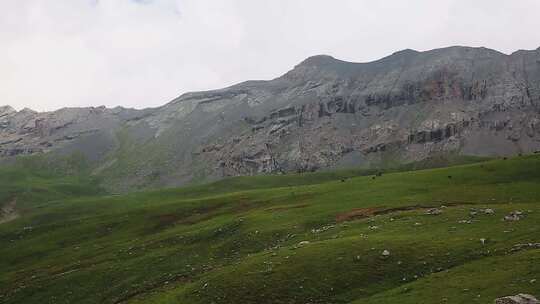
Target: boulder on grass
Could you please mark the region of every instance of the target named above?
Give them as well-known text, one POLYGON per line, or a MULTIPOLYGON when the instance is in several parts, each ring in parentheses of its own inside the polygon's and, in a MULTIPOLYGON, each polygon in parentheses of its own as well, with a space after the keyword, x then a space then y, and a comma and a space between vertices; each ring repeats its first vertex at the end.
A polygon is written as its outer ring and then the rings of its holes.
POLYGON ((540 304, 540 301, 535 298, 534 296, 526 294, 517 294, 519 295, 512 296, 508 296, 496 299, 494 303, 497 304, 540 304))

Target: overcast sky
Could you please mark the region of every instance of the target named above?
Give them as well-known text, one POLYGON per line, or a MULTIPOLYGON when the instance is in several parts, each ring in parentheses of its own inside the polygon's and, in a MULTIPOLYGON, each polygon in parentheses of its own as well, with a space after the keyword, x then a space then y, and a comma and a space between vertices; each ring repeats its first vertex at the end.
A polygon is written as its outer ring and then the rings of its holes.
POLYGON ((224 87, 247 79, 270 79, 279 76, 307 57, 316 54, 328 54, 343 60, 361 62, 371 61, 405 48, 424 50, 453 45, 484 46, 508 53, 521 49, 535 49, 540 46, 540 0, 376 0, 101 0, 0 0, 0 105, 8 104, 20 109, 27 107, 37 110, 51 110, 67 106, 121 106, 138 108, 161 105, 184 92, 224 87))

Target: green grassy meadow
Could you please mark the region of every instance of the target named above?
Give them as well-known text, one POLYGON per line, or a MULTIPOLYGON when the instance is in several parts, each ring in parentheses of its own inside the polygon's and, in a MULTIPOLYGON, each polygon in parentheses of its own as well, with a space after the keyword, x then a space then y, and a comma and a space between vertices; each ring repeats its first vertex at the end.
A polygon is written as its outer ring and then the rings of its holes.
POLYGON ((411 171, 396 170, 377 176, 358 171, 328 172, 291 175, 230 178, 210 184, 116 195, 106 193, 95 179, 83 175, 73 176, 39 172, 22 167, 7 167, 0 169, 0 206, 14 204, 18 218, 0 224, 0 303, 180 303, 184 304, 233 303, 349 303, 353 304, 408 303, 492 303, 495 297, 527 292, 540 297, 540 246, 533 245, 540 242, 540 155, 531 155, 442 168, 411 171), (502 218, 517 209, 523 215, 519 221, 506 221, 502 218), (436 215, 426 214, 428 209, 437 207, 443 213, 436 215))

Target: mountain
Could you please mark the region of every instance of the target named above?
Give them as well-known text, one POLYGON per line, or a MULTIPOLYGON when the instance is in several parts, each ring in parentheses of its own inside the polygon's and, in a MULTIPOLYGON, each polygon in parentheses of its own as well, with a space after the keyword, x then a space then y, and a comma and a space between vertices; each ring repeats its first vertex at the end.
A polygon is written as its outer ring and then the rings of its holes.
POLYGON ((40 114, 27 109, 18 112, 9 107, 0 108, 0 156, 5 162, 15 156, 43 154, 48 157, 82 153, 94 175, 100 176, 110 188, 120 190, 157 186, 170 186, 217 179, 228 176, 310 171, 348 167, 379 167, 421 160, 440 155, 502 156, 540 151, 540 50, 522 50, 508 55, 489 49, 457 46, 423 52, 404 50, 373 62, 355 63, 341 61, 329 56, 311 56, 283 76, 269 81, 248 81, 223 89, 185 94, 161 107, 142 110, 119 108, 68 108, 40 114))

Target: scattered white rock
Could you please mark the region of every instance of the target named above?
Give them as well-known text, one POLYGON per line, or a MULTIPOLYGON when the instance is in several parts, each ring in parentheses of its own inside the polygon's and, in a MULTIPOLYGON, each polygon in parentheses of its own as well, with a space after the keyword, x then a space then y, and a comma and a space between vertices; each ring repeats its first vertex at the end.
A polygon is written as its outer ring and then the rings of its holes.
POLYGON ((506 221, 517 221, 521 220, 524 216, 523 212, 516 210, 505 216, 504 219, 506 221))
POLYGON ((482 210, 485 214, 490 215, 494 214, 495 213, 494 209, 489 208, 485 208, 487 209, 482 210))
POLYGON ((300 247, 305 246, 310 244, 310 242, 308 241, 302 241, 298 243, 298 247, 300 247))
POLYGON ((513 246, 510 250, 512 252, 518 251, 526 249, 540 249, 540 243, 525 243, 523 244, 517 244, 513 246))
POLYGON ((425 213, 425 214, 430 215, 439 215, 443 213, 443 211, 441 209, 437 208, 432 208, 428 209, 425 213))
POLYGON ((324 226, 320 228, 316 229, 312 229, 311 232, 314 233, 319 233, 324 232, 335 227, 334 225, 327 225, 329 226, 324 226))
POLYGON ((390 252, 389 251, 385 249, 384 251, 383 249, 382 255, 383 257, 387 257, 390 256, 390 252))
POLYGON ((534 296, 527 294, 517 294, 519 295, 512 296, 508 296, 496 299, 494 303, 497 304, 540 304, 540 301, 535 298, 534 296))

